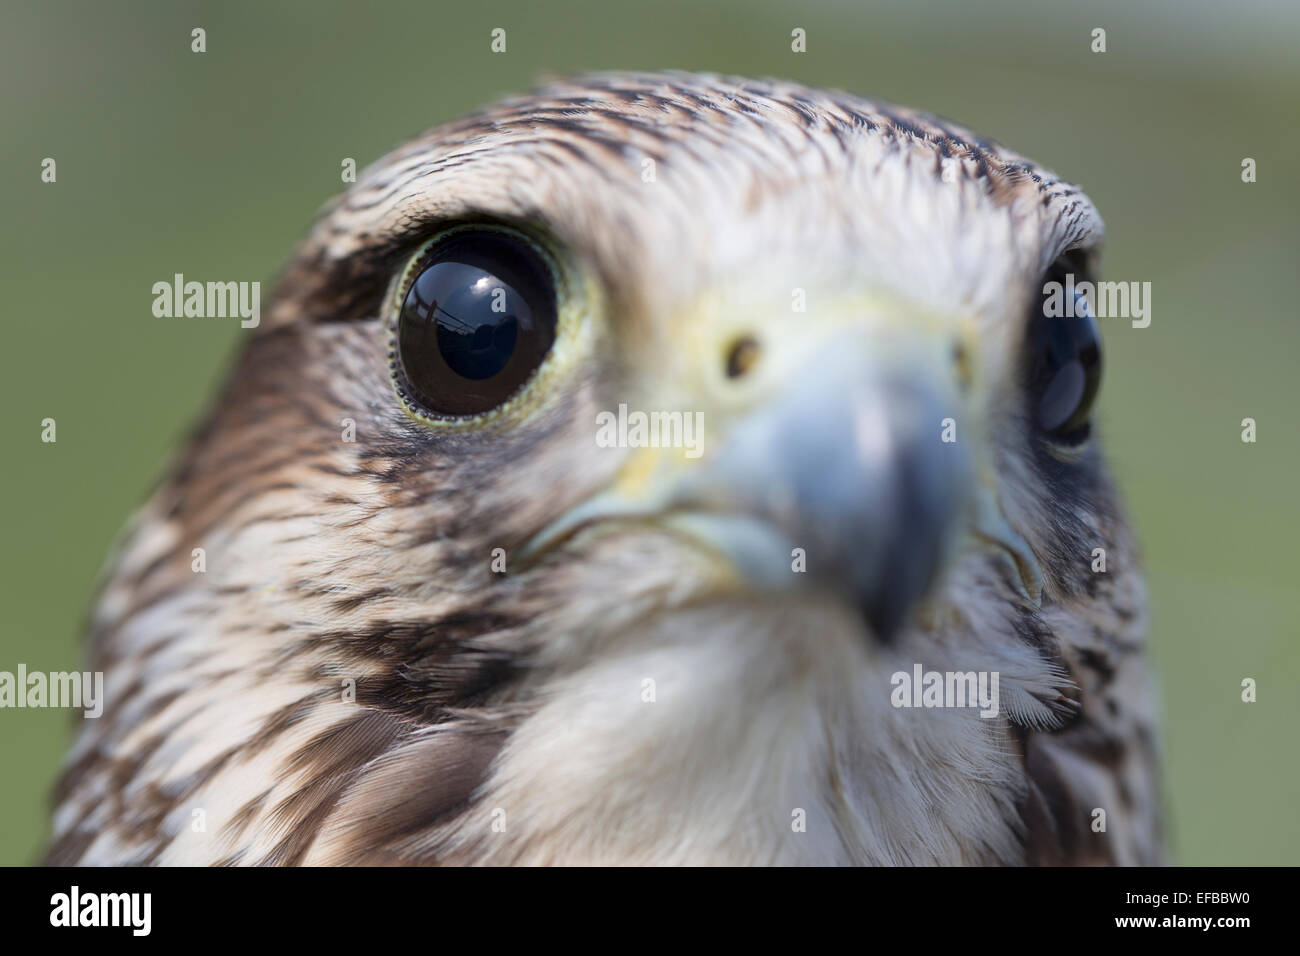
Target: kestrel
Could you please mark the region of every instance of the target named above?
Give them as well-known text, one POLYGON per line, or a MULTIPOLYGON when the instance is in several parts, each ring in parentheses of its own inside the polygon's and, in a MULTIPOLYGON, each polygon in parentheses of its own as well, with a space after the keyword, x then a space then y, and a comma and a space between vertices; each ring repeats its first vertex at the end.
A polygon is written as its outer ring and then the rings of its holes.
POLYGON ((931 115, 790 83, 671 73, 569 79, 425 134, 378 161, 326 209, 292 258, 204 424, 119 544, 91 621, 92 668, 106 673, 104 716, 83 722, 57 792, 49 862, 64 864, 912 864, 1151 863, 1162 859, 1155 712, 1144 656, 1144 590, 1135 547, 1090 421, 1102 369, 1098 323, 1081 298, 1069 319, 1045 314, 1046 285, 1092 277, 1104 227, 1082 191, 1014 153, 931 115), (997 688, 994 711, 945 697, 966 675, 997 688), (621 416, 616 441, 596 440, 608 416, 621 416), (688 446, 679 424, 700 424, 688 446))

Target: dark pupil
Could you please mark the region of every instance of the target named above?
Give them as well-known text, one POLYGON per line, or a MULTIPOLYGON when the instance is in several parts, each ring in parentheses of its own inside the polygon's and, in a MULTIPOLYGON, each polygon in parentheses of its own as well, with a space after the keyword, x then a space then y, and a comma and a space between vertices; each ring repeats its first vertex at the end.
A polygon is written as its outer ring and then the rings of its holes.
POLYGON ((1035 397, 1037 420, 1041 427, 1058 436, 1067 437, 1085 427, 1100 381, 1101 359, 1099 333, 1085 297, 1077 296, 1073 303, 1073 315, 1038 315, 1034 323, 1031 346, 1033 365, 1031 373, 1031 390, 1035 397))
POLYGON ((517 291, 493 274, 477 267, 458 262, 439 262, 427 268, 419 277, 408 294, 406 307, 418 320, 426 322, 433 317, 438 348, 450 369, 463 377, 476 380, 492 377, 504 368, 514 351, 521 319, 526 322, 531 319, 531 310, 517 291))
POLYGON ((554 337, 554 297, 544 268, 522 241, 487 233, 473 233, 452 238, 430 250, 405 296, 398 322, 398 346, 404 379, 415 398, 435 414, 464 415, 485 411, 508 399, 543 359, 554 337))

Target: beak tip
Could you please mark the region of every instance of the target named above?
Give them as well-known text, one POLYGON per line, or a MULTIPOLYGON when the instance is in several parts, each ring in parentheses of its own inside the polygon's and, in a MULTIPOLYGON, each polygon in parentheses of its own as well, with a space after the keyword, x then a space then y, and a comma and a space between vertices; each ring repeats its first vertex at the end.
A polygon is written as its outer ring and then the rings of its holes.
POLYGON ((873 637, 882 644, 889 645, 893 644, 902 626, 906 614, 907 606, 905 602, 891 599, 887 596, 883 600, 864 602, 860 608, 873 637))

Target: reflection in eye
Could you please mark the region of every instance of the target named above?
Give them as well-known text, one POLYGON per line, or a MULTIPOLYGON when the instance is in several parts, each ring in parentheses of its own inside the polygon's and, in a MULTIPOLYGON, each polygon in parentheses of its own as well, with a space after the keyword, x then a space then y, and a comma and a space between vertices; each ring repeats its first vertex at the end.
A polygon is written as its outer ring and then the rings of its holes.
MULTIPOLYGON (((1078 443, 1087 437, 1091 409, 1100 385, 1101 369, 1101 343, 1098 325, 1086 296, 1075 291, 1071 316, 1049 315, 1045 302, 1034 310, 1027 339, 1028 386, 1037 423, 1047 433, 1068 443, 1078 443)), ((1044 287, 1052 281, 1050 276, 1044 287)))

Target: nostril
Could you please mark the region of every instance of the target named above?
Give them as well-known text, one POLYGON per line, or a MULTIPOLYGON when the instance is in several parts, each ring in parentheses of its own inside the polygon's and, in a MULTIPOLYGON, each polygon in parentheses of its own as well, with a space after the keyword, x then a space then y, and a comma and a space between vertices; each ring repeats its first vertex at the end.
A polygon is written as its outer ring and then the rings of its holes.
POLYGON ((952 346, 951 356, 955 371, 958 384, 962 392, 969 391, 973 376, 972 365, 968 350, 962 342, 956 340, 952 346))
POLYGON ((753 337, 745 336, 735 341, 728 352, 726 363, 726 373, 728 377, 733 379, 741 377, 749 373, 757 363, 761 354, 761 348, 758 343, 753 337))

